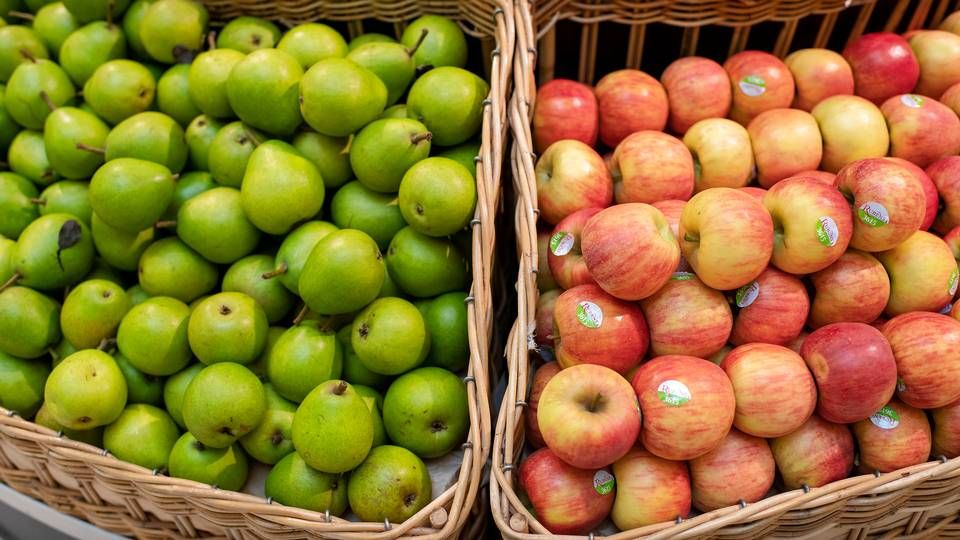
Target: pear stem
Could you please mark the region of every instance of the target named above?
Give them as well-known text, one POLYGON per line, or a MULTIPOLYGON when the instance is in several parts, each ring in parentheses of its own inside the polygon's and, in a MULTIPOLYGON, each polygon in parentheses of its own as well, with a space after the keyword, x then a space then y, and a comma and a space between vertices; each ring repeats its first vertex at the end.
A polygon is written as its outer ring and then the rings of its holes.
POLYGON ((115 0, 110 0, 107 6, 106 21, 109 27, 113 27, 113 17, 115 4, 115 0))
POLYGON ((309 310, 308 306, 304 302, 304 304, 293 320, 291 325, 295 326, 299 325, 305 318, 309 310))
POLYGON ((266 280, 286 273, 288 269, 286 263, 280 263, 276 268, 270 271, 265 272, 261 274, 261 278, 266 280))
POLYGON ((41 206, 46 204, 46 200, 42 198, 36 197, 38 198, 31 198, 30 201, 32 204, 41 205, 41 206))
POLYGON ((29 21, 33 21, 36 17, 32 14, 27 12, 17 11, 7 11, 7 15, 16 18, 29 21))
POLYGON ((74 146, 78 149, 97 154, 104 155, 105 153, 105 149, 91 146, 81 142, 79 142, 74 146))
POLYGON ((432 141, 432 133, 428 131, 422 133, 418 133, 411 136, 411 144, 416 145, 423 141, 432 141))
POLYGON ((347 390, 349 386, 346 381, 341 380, 338 384, 332 391, 333 394, 338 395, 342 395, 347 390))
POLYGON ((57 107, 50 97, 45 91, 41 91, 40 94, 41 99, 42 99, 51 112, 56 110, 57 107))
POLYGON ((162 220, 158 221, 154 224, 154 228, 159 229, 167 229, 174 228, 178 225, 176 220, 162 220))
POLYGON ((19 272, 15 272, 9 279, 0 286, 0 292, 2 292, 11 286, 13 286, 22 277, 19 272))
POLYGON ((216 31, 212 30, 207 34, 207 42, 208 48, 212 50, 216 48, 216 31))
POLYGON ((32 53, 32 52, 25 48, 21 48, 19 52, 25 58, 32 63, 35 64, 37 63, 37 59, 32 53))
POLYGON ((343 149, 341 150, 340 155, 348 155, 350 152, 354 138, 354 134, 350 134, 347 142, 343 149))
POLYGON ((106 351, 116 345, 116 339, 112 338, 103 338, 99 344, 98 343, 97 349, 102 351, 106 351))
POLYGON ((174 181, 180 180, 179 179, 181 175, 179 174, 181 173, 175 173, 171 176, 174 181))
POLYGON ((412 48, 407 50, 408 56, 412 58, 415 54, 418 49, 422 44, 429 33, 428 29, 424 28, 421 33, 417 41, 412 48))

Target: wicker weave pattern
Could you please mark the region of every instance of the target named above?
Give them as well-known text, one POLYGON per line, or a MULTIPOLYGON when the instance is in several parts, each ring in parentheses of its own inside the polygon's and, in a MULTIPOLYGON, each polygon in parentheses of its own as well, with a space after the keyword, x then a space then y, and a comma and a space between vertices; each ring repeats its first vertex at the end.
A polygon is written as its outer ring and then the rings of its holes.
POLYGON ((505 146, 507 98, 512 86, 512 64, 516 36, 511 6, 504 0, 430 0, 330 2, 294 0, 259 1, 255 0, 206 0, 213 19, 253 14, 291 24, 324 19, 350 22, 351 33, 360 33, 363 19, 378 18, 394 23, 399 36, 404 22, 425 13, 438 13, 457 19, 468 33, 482 39, 491 91, 485 102, 480 154, 477 158, 478 201, 472 228, 473 283, 468 300, 468 323, 471 357, 466 379, 471 425, 457 481, 420 512, 402 524, 350 522, 336 517, 275 504, 248 494, 225 491, 191 481, 170 478, 121 461, 92 446, 72 441, 0 408, 0 481, 59 510, 117 533, 147 539, 193 538, 198 537, 294 539, 306 538, 389 539, 414 536, 426 539, 456 538, 467 523, 472 522, 463 535, 480 535, 483 530, 470 515, 476 503, 484 466, 490 451, 491 419, 489 401, 489 349, 493 331, 494 300, 490 284, 494 273, 495 217, 500 204, 502 157, 505 146))

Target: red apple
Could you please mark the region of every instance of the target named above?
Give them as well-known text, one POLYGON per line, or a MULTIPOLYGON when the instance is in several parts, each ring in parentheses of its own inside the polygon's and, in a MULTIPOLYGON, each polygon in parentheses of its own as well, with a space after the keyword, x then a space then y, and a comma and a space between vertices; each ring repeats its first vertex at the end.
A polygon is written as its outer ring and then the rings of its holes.
POLYGON ((852 429, 858 444, 860 460, 858 469, 864 473, 870 473, 875 471, 890 472, 927 461, 930 455, 932 442, 930 425, 924 412, 894 399, 867 419, 855 423, 852 429))
POLYGON ((582 470, 569 465, 559 458, 548 448, 542 448, 529 455, 519 466, 519 484, 527 494, 540 523, 553 534, 586 534, 599 525, 607 517, 614 503, 615 495, 611 486, 612 476, 607 469, 591 470, 582 470))
POLYGON ((691 56, 678 59, 670 64, 664 71, 661 77, 661 82, 666 91, 670 109, 669 125, 672 131, 682 136, 692 125, 701 120, 709 118, 725 118, 731 107, 731 91, 730 82, 726 72, 721 65, 710 59, 696 56, 691 56))
POLYGON ((638 300, 652 295, 669 279, 679 263, 680 253, 677 242, 666 219, 661 212, 652 206, 641 203, 631 203, 613 206, 598 213, 587 222, 581 234, 581 248, 589 271, 599 285, 606 291, 614 296, 627 300, 638 300))
POLYGON ((886 159, 872 158, 858 161, 843 168, 837 175, 838 188, 852 205, 855 214, 853 235, 850 242, 851 247, 870 252, 884 251, 895 247, 917 231, 922 223, 926 207, 926 198, 920 183, 909 170, 886 159))
POLYGON ((730 308, 723 294, 706 286, 691 273, 677 273, 655 294, 640 302, 650 330, 650 344, 653 355, 658 356, 678 354, 706 358, 723 347, 729 338, 733 322, 730 308))
POLYGON ((955 227, 960 226, 960 156, 948 156, 937 161, 927 167, 926 172, 935 185, 941 199, 943 207, 940 213, 934 221, 934 229, 941 233, 946 233, 955 227))
POLYGON ((628 452, 635 442, 640 430, 641 416, 630 384, 618 373, 603 366, 591 364, 581 364, 561 370, 548 381, 540 396, 537 417, 542 437, 547 446, 555 452, 558 457, 572 466, 584 469, 594 469, 610 465, 628 452))
POLYGON ((943 236, 943 241, 947 244, 956 260, 960 261, 960 225, 950 230, 947 234, 943 236))
POLYGON ((960 149, 960 120, 951 109, 934 99, 914 94, 903 94, 887 99, 880 108, 887 121, 891 141, 890 152, 892 156, 902 158, 915 164, 920 167, 925 167, 942 157, 957 154, 960 149))
POLYGON ((823 141, 823 157, 821 168, 829 172, 836 172, 850 163, 866 158, 886 156, 889 145, 889 134, 883 114, 877 106, 862 97, 838 95, 822 100, 810 113, 816 118, 820 128, 823 141))
POLYGON ((794 98, 794 80, 787 66, 777 57, 766 52, 749 50, 734 54, 723 64, 731 81, 733 98, 730 118, 746 126, 761 112, 772 109, 789 107, 794 98))
POLYGON ((599 154, 584 143, 573 140, 563 140, 553 144, 545 151, 536 164, 537 193, 540 214, 549 224, 555 224, 571 213, 584 208, 609 206, 613 198, 613 182, 609 171, 599 154))
POLYGON ((583 259, 581 248, 581 236, 583 227, 590 218, 600 212, 602 208, 585 208, 574 212, 562 219, 553 230, 550 240, 547 255, 549 269, 555 280, 561 288, 568 289, 575 286, 594 282, 583 259))
POLYGON ((943 456, 951 459, 960 456, 960 400, 931 411, 933 426, 933 441, 932 456, 943 456))
POLYGON ((935 313, 916 312, 900 315, 889 320, 883 327, 883 333, 889 342, 895 356, 899 378, 897 394, 900 399, 911 406, 927 409, 946 406, 960 398, 960 321, 948 316, 935 313))
POLYGON ((921 230, 928 230, 934 222, 939 208, 939 197, 936 186, 924 169, 907 160, 896 157, 888 157, 887 159, 904 167, 911 171, 920 183, 923 189, 926 200, 926 205, 923 222, 920 227, 921 230))
POLYGON ((798 489, 805 486, 818 487, 846 478, 852 470, 854 458, 854 449, 853 438, 847 426, 824 420, 817 415, 813 415, 797 430, 789 434, 772 440, 770 446, 785 487, 789 489, 798 489))
POLYGON ((943 104, 950 108, 956 114, 960 115, 960 81, 947 89, 938 99, 943 104))
POLYGON ((608 294, 595 284, 575 286, 563 292, 556 301, 554 311, 555 354, 560 365, 565 368, 580 364, 594 364, 601 365, 623 374, 640 362, 646 354, 649 344, 648 327, 640 307, 633 303, 620 300, 608 294))
POLYGON ((776 464, 769 446, 766 440, 742 433, 736 429, 731 429, 718 447, 704 455, 690 461, 690 474, 692 483, 693 503, 696 508, 704 512, 736 504, 741 500, 747 503, 757 502, 765 496, 772 486, 776 472, 776 464))
POLYGON ((924 30, 913 33, 909 38, 909 44, 919 63, 920 69, 920 77, 913 92, 933 98, 941 96, 950 86, 960 82, 960 36, 953 33, 939 30, 924 30))
POLYGON ((778 345, 787 345, 800 334, 808 315, 810 303, 805 287, 798 278, 769 266, 756 280, 740 288, 734 296, 734 301, 739 310, 736 316, 730 342, 736 345, 751 343, 768 343, 778 345))
POLYGON ((553 337, 553 315, 555 303, 561 292, 560 290, 555 289, 539 294, 536 307, 535 326, 534 339, 538 346, 552 349, 554 340, 553 337))
POLYGON ((885 311, 888 315, 893 316, 913 311, 937 311, 952 300, 958 289, 958 266, 948 245, 941 239, 927 231, 917 231, 902 243, 890 250, 879 253, 877 257, 890 277, 891 287, 890 297, 885 311))
POLYGON ((787 56, 784 62, 790 70, 796 83, 796 94, 793 104, 794 108, 809 111, 818 103, 828 97, 835 95, 848 95, 854 93, 854 79, 852 70, 844 58, 839 54, 831 50, 819 48, 811 48, 796 51, 787 56))
POLYGON ((870 100, 878 106, 892 96, 909 92, 915 87, 920 75, 920 66, 907 41, 899 35, 889 32, 877 32, 863 35, 844 49, 843 55, 852 68, 854 77, 856 94, 870 100))
POLYGON ((705 454, 718 446, 732 426, 735 410, 735 398, 731 383, 722 369, 707 360, 686 356, 661 356, 644 363, 634 376, 632 384, 638 398, 644 420, 640 436, 644 447, 657 456, 673 460, 689 460, 705 454))
POLYGON ((749 133, 742 125, 724 118, 710 118, 696 123, 686 133, 683 138, 684 143, 690 151, 694 160, 695 180, 695 193, 714 187, 724 187, 739 188, 747 185, 755 175, 755 164, 749 133))
POLYGON ((537 285, 539 292, 546 292, 557 288, 558 286, 549 268, 548 259, 549 247, 552 231, 548 229, 538 229, 537 244, 538 250, 537 285))
POLYGON ((897 385, 897 366, 891 346, 880 331, 867 324, 842 322, 824 326, 811 333, 804 342, 801 353, 817 383, 819 395, 817 413, 827 420, 840 423, 853 423, 867 418, 890 400, 897 385))
POLYGON ((641 447, 636 447, 612 466, 617 486, 616 498, 611 514, 611 519, 620 530, 629 530, 652 524, 684 518, 689 514, 691 503, 691 486, 686 463, 659 458, 641 447))
POLYGON ((662 131, 666 125, 669 109, 667 94, 662 85, 653 77, 641 71, 633 69, 623 69, 604 76, 596 85, 595 92, 598 101, 600 118, 599 139, 606 145, 612 148, 617 146, 622 140, 632 133, 645 130, 662 131))
POLYGON ((795 109, 778 108, 765 111, 756 116, 748 126, 756 163, 758 180, 761 186, 769 188, 778 182, 803 170, 816 169, 822 159, 822 140, 818 125, 814 117, 807 112, 795 109))
POLYGON ((694 189, 694 163, 690 152, 681 140, 665 133, 653 131, 639 131, 627 136, 616 148, 610 165, 612 174, 616 181, 614 185, 615 199, 617 203, 637 202, 649 204, 660 200, 677 199, 688 200, 694 189))
POLYGON ((744 186, 746 187, 737 188, 741 191, 748 194, 753 197, 757 200, 762 203, 765 196, 767 192, 767 190, 763 188, 754 186, 744 186))
POLYGON ((679 223, 683 208, 686 204, 686 200, 662 200, 650 204, 661 211, 669 224, 672 232, 676 238, 679 234, 679 223))
POLYGON ((542 153, 552 144, 560 140, 571 139, 580 141, 589 146, 595 146, 597 138, 599 125, 598 105, 592 89, 588 86, 578 82, 566 79, 554 79, 538 88, 532 123, 535 152, 542 153))
POLYGON ((814 329, 833 323, 844 322, 854 322, 869 323, 881 315, 888 302, 890 294, 890 281, 885 270, 879 261, 870 254, 855 250, 849 250, 830 266, 812 275, 811 281, 816 292, 811 306, 809 324, 814 329))
POLYGON ((534 373, 528 400, 528 405, 525 411, 526 429, 526 439, 530 444, 536 448, 541 448, 545 446, 539 427, 537 416, 540 397, 545 386, 561 369, 558 362, 547 362, 538 368, 534 373))

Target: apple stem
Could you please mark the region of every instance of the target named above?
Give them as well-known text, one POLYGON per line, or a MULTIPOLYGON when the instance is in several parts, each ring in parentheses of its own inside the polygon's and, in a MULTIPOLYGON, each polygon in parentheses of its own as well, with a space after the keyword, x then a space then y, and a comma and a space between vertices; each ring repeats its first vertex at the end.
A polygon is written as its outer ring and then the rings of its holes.
POLYGON ((31 198, 30 201, 32 204, 41 205, 41 206, 46 204, 46 203, 45 199, 37 197, 38 198, 31 198))
POLYGON ((343 149, 341 150, 340 155, 348 155, 350 152, 354 138, 354 134, 350 134, 348 138, 347 142, 343 149))
POLYGON ((167 229, 174 228, 178 225, 176 220, 161 220, 154 223, 154 228, 159 229, 167 229))
POLYGON ((19 272, 15 272, 9 279, 0 286, 0 292, 2 292, 8 288, 16 283, 23 276, 19 272))
POLYGON ((424 41, 428 34, 430 30, 424 28, 421 33, 413 47, 407 50, 408 56, 412 58, 415 54, 424 41))
POLYGON ((699 242, 699 237, 692 235, 689 233, 685 233, 683 239, 688 242, 699 242))
POLYGON ((29 21, 33 21, 36 17, 32 14, 27 12, 18 11, 14 11, 12 10, 7 12, 7 15, 16 18, 29 21))
POLYGON ((594 397, 587 409, 590 412, 595 412, 599 405, 602 398, 602 395, 599 393, 594 396, 594 397))
POLYGON ((293 320, 291 325, 295 326, 299 325, 305 318, 309 310, 308 306, 304 302, 304 304, 293 320))
POLYGON ((333 390, 332 393, 336 395, 342 395, 346 391, 349 386, 346 381, 341 380, 333 390))
POLYGON ((432 133, 428 131, 422 133, 418 133, 411 136, 411 144, 416 145, 423 141, 432 141, 432 133))
POLYGON ((97 154, 104 155, 105 153, 105 149, 91 146, 81 142, 79 142, 74 146, 78 149, 97 154))
POLYGON ((261 278, 265 280, 270 279, 279 275, 285 274, 288 270, 286 263, 280 263, 276 268, 270 271, 265 272, 261 274, 261 278))

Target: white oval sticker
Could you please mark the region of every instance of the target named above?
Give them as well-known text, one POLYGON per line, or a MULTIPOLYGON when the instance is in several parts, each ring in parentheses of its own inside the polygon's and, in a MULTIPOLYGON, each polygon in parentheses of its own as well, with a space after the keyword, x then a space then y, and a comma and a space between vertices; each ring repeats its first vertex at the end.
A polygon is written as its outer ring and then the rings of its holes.
POLYGON ((924 98, 920 96, 913 94, 905 94, 900 97, 900 102, 906 106, 912 108, 920 108, 924 103, 924 98))
POLYGON ((956 294, 958 287, 958 278, 960 278, 960 271, 955 268, 952 272, 949 278, 948 283, 948 293, 952 296, 956 294))
POLYGON ((839 235, 838 227, 834 219, 828 216, 823 216, 818 218, 816 226, 816 233, 818 241, 823 245, 827 247, 833 247, 837 242, 839 235))
POLYGON ((597 493, 601 495, 606 495, 612 492, 615 485, 615 479, 613 475, 604 470, 598 470, 593 477, 593 486, 597 493))
POLYGON ((677 407, 682 405, 691 400, 692 396, 687 386, 682 382, 675 380, 668 380, 663 382, 658 386, 657 391, 658 398, 668 406, 677 407))
POLYGON ((595 303, 588 301, 582 301, 578 303, 577 308, 576 315, 581 324, 589 328, 598 328, 602 325, 603 319, 603 313, 601 308, 595 303))
POLYGON ((896 428, 899 425, 900 417, 898 413, 888 405, 883 407, 877 412, 870 416, 871 423, 880 428, 887 430, 896 428))
POLYGON ((563 231, 559 231, 551 237, 550 244, 550 248, 552 253, 557 256, 563 256, 569 253, 573 248, 575 241, 574 236, 570 233, 563 231))
POLYGON ((897 377, 897 381, 896 390, 899 392, 903 392, 907 391, 907 388, 902 378, 897 377))
POLYGON ((759 282, 755 281, 738 289, 736 296, 736 303, 739 308, 746 308, 755 302, 759 295, 760 291, 760 287, 759 282))
POLYGON ((754 75, 749 75, 744 77, 739 81, 738 85, 742 93, 748 96, 753 97, 759 96, 765 93, 766 89, 764 78, 754 75))
POLYGON ((873 201, 862 204, 858 209, 857 213, 861 222, 871 227, 881 227, 889 224, 889 215, 887 209, 880 203, 873 201))

